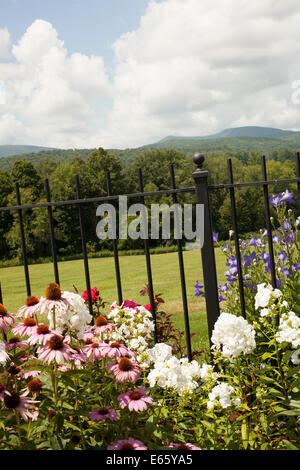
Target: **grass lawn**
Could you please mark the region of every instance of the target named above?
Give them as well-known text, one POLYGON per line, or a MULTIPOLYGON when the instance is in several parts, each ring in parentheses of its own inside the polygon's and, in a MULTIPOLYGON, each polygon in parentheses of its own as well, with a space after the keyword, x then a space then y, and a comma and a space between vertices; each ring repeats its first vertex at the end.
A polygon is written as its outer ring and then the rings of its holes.
MULTIPOLYGON (((166 302, 163 308, 166 312, 175 314, 173 318, 176 327, 184 329, 180 277, 177 252, 151 255, 153 282, 155 293, 162 293, 166 302)), ((197 279, 201 282, 203 278, 202 273, 201 254, 197 251, 186 251, 184 255, 187 291, 190 316, 190 328, 192 333, 196 333, 193 343, 193 348, 198 349, 207 345, 207 329, 205 309, 205 302, 194 297, 194 285, 197 279)), ((124 299, 131 299, 141 303, 149 303, 148 298, 140 296, 139 292, 147 282, 147 276, 145 259, 143 255, 120 257, 120 266, 124 299)), ((0 278, 4 303, 10 312, 14 312, 23 305, 26 297, 26 287, 23 266, 0 268, 0 278)), ((111 256, 107 258, 97 258, 89 260, 91 283, 92 287, 96 285, 100 290, 102 298, 110 303, 117 299, 117 291, 115 277, 114 260, 111 256)), ((73 291, 74 284, 81 294, 85 288, 84 264, 82 260, 59 262, 60 285, 63 290, 73 291)), ((42 296, 48 283, 53 281, 54 277, 52 263, 29 265, 32 295, 42 296)), ((219 284, 224 281, 225 259, 220 248, 216 248, 216 258, 219 284)))

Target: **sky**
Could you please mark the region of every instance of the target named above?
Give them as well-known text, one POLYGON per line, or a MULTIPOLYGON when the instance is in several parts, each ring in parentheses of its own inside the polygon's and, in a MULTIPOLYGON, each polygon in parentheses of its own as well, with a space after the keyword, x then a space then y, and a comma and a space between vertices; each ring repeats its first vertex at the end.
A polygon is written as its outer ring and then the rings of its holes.
POLYGON ((15 144, 37 145, 64 148, 131 148, 155 142, 169 135, 186 136, 208 135, 230 127, 256 125, 300 130, 300 100, 292 99, 300 85, 300 1, 294 0, 189 0, 1 0, 0 25, 0 145, 15 144))

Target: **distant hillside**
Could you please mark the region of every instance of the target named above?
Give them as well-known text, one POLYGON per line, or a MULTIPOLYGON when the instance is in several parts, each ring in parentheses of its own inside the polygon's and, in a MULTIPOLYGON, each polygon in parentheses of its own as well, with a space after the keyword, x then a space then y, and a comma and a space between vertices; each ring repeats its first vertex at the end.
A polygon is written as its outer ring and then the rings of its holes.
POLYGON ((241 137, 264 138, 279 139, 291 135, 295 134, 298 132, 287 130, 283 130, 275 128, 255 126, 243 126, 245 127, 230 128, 222 131, 218 133, 206 136, 188 137, 173 136, 169 136, 165 138, 154 144, 154 145, 165 144, 169 142, 180 141, 194 141, 212 139, 226 138, 241 137))
MULTIPOLYGON (((246 153, 245 162, 251 152, 257 152, 269 156, 273 151, 290 150, 291 155, 295 152, 300 150, 300 132, 288 131, 272 128, 253 126, 247 127, 243 127, 227 129, 217 134, 204 137, 189 137, 169 136, 159 142, 137 148, 125 149, 105 149, 109 152, 120 158, 121 162, 124 167, 128 166, 136 157, 151 149, 167 149, 169 148, 184 152, 189 156, 198 151, 206 152, 211 154, 239 154, 246 153)), ((6 148, 22 150, 28 148, 36 150, 26 153, 20 153, 5 157, 0 158, 0 169, 10 171, 15 161, 21 159, 25 159, 37 164, 48 159, 54 160, 60 163, 66 161, 70 161, 77 157, 86 160, 90 154, 94 149, 48 149, 42 147, 43 151, 36 151, 41 147, 23 146, 0 146, 0 150, 6 148)))
POLYGON ((13 155, 19 155, 33 153, 50 150, 55 150, 54 148, 26 145, 0 145, 0 157, 5 157, 13 155))

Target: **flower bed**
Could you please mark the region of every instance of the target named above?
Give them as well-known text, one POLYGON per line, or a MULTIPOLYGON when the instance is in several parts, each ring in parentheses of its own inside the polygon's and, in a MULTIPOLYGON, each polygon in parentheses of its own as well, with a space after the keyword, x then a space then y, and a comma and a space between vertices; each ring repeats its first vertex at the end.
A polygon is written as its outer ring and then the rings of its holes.
MULTIPOLYGON (((300 372, 300 331, 299 242, 297 230, 300 222, 286 206, 293 201, 291 194, 287 192, 270 198, 277 214, 274 220, 274 238, 276 258, 277 288, 273 289, 269 284, 270 261, 266 249, 265 235, 241 244, 247 319, 240 315, 236 258, 230 245, 224 248, 227 258, 227 281, 220 289, 222 312, 215 325, 212 337, 212 352, 197 352, 190 363, 184 355, 183 333, 173 328, 171 316, 158 310, 163 301, 159 293, 156 298, 159 343, 154 346, 153 337, 154 326, 149 306, 126 300, 121 306, 114 302, 108 310, 96 287, 91 291, 95 317, 90 316, 87 306, 87 292, 64 292, 54 283, 48 284, 43 298, 29 297, 16 314, 10 314, 0 303, 0 327, 3 337, 0 346, 1 449, 94 449, 107 450, 184 449, 190 450, 209 449, 286 449, 299 447, 300 372)), ((198 281, 195 294, 205 295, 198 281)))

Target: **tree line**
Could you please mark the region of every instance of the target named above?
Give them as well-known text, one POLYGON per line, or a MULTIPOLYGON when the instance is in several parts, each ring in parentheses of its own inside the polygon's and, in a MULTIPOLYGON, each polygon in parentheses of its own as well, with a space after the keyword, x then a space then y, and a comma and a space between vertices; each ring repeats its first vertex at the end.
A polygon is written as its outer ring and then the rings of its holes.
MULTIPOLYGON (((22 204, 46 202, 44 183, 45 177, 49 179, 52 201, 63 201, 77 199, 75 177, 78 173, 80 178, 82 197, 87 198, 107 196, 106 171, 110 171, 112 191, 113 195, 139 193, 138 170, 142 169, 145 191, 156 191, 170 188, 170 164, 174 166, 177 188, 194 186, 192 175, 195 167, 189 154, 172 149, 157 149, 145 150, 124 167, 119 156, 100 148, 91 152, 86 158, 76 157, 69 161, 61 161, 49 158, 34 163, 25 159, 15 160, 10 171, 0 169, 0 207, 16 205, 15 182, 19 184, 22 204)), ((78 208, 74 205, 53 207, 54 226, 58 257, 71 257, 81 253, 81 242, 78 215, 78 208)), ((47 208, 36 208, 23 210, 27 250, 30 261, 51 257, 47 208)), ((256 232, 265 225, 263 205, 263 191, 261 187, 252 187, 236 190, 236 200, 240 234, 256 232)), ((22 260, 19 223, 17 211, 0 211, 0 260, 22 260)), ((228 232, 231 228, 231 212, 229 191, 210 189, 210 197, 214 231, 219 233, 219 239, 228 240, 228 232)), ((235 181, 240 182, 261 180, 260 154, 253 153, 246 155, 242 153, 231 155, 235 181)), ((83 204, 83 212, 89 255, 104 250, 112 250, 112 240, 99 240, 96 235, 96 226, 99 219, 96 215, 97 204, 83 204)), ((281 150, 268 160, 268 178, 273 179, 295 178, 295 162, 290 155, 281 150)), ((228 155, 217 152, 206 157, 204 166, 209 172, 209 185, 228 183, 227 160, 228 155)), ((119 240, 119 248, 124 251, 143 247, 143 241, 119 240)), ((167 195, 157 196, 146 197, 146 203, 172 204, 172 197, 167 195)), ((191 193, 181 193, 178 197, 178 202, 183 203, 195 202, 195 195, 191 193)), ((172 245, 176 242, 172 240, 150 240, 151 247, 172 245)), ((270 188, 270 192, 285 191, 286 185, 277 185, 270 188)), ((296 185, 289 185, 290 191, 296 191, 296 185)), ((130 203, 141 201, 132 199, 130 203)))

